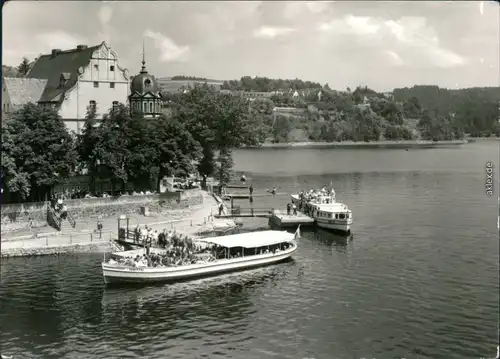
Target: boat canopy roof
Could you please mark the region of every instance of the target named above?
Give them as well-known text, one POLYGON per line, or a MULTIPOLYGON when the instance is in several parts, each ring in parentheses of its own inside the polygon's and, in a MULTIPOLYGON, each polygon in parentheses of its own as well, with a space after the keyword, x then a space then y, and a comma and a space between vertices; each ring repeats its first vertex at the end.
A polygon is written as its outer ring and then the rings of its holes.
POLYGON ((337 202, 336 203, 324 204, 325 203, 320 204, 316 203, 312 203, 310 204, 321 211, 334 212, 339 212, 350 211, 348 207, 345 204, 337 202))
POLYGON ((277 231, 270 230, 266 231, 252 232, 231 235, 199 239, 198 241, 214 244, 228 248, 240 247, 247 248, 254 248, 272 245, 290 241, 295 238, 294 234, 283 231, 277 231))

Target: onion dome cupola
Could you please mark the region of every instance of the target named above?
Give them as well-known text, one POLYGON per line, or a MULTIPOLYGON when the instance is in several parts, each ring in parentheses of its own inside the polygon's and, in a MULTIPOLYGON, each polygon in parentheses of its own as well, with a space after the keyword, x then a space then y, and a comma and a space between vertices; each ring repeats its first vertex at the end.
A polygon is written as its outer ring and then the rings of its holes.
POLYGON ((162 97, 160 92, 158 89, 155 77, 147 72, 146 66, 144 46, 143 42, 143 52, 142 67, 140 73, 133 77, 131 84, 131 93, 129 100, 131 111, 136 113, 140 113, 145 117, 156 117, 160 115, 162 104, 162 97))
POLYGON ((141 93, 152 92, 157 92, 156 81, 154 76, 149 74, 146 68, 146 64, 144 56, 144 51, 143 53, 142 67, 139 74, 134 77, 131 83, 131 92, 137 92, 141 93))

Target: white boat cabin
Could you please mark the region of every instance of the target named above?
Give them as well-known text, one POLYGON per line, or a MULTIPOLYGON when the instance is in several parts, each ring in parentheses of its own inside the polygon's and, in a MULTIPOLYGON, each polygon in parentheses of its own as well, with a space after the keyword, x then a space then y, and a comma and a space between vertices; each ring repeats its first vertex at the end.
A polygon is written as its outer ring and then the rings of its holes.
POLYGON ((229 259, 264 254, 281 252, 296 246, 295 235, 284 231, 270 231, 253 232, 200 239, 199 241, 215 246, 216 259, 229 259))

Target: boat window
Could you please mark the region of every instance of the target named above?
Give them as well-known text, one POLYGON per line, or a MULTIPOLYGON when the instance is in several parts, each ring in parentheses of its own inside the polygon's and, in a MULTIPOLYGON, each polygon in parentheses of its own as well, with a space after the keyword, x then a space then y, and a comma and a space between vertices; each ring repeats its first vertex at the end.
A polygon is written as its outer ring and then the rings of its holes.
POLYGON ((348 212, 346 215, 346 218, 350 218, 350 216, 348 212))
POLYGON ((317 212, 317 217, 321 216, 320 215, 320 212, 318 210, 317 212))
POLYGON ((345 217, 345 215, 346 214, 343 213, 339 214, 339 218, 342 219, 346 218, 345 217))
POLYGON ((328 218, 332 218, 332 214, 328 214, 328 218))
POLYGON ((340 218, 338 217, 338 213, 335 214, 335 219, 336 219, 340 218))

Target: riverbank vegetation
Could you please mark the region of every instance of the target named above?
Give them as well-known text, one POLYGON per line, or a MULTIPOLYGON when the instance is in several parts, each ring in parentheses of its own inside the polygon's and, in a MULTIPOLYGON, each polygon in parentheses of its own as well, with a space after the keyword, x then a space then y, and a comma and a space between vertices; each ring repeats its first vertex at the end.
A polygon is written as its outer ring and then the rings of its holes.
POLYGON ((165 176, 184 176, 196 172, 205 177, 214 175, 224 184, 231 179, 232 159, 232 150, 243 145, 255 146, 260 144, 251 120, 247 115, 247 105, 244 99, 222 95, 213 88, 206 86, 197 86, 188 93, 171 100, 169 113, 154 119, 144 119, 140 113, 131 113, 128 107, 122 104, 114 107, 103 119, 97 119, 94 111, 89 109, 82 134, 77 137, 69 134, 66 129, 63 120, 54 109, 43 108, 33 104, 28 104, 2 123, 2 184, 4 198, 13 201, 37 201, 46 199, 53 187, 63 182, 72 174, 84 171, 89 175, 91 192, 98 179, 109 179, 114 189, 125 188, 125 184, 131 183, 137 188, 158 189, 161 179, 165 176))
POLYGON ((237 80, 224 82, 221 88, 235 92, 275 92, 266 98, 256 98, 252 104, 254 108, 261 115, 268 134, 267 141, 278 143, 300 141, 346 141, 409 140, 413 139, 434 140, 446 140, 461 139, 466 134, 476 137, 500 136, 498 105, 500 98, 500 88, 475 88, 455 90, 445 89, 434 86, 415 86, 411 88, 396 89, 391 93, 379 93, 367 87, 348 88, 344 91, 333 91, 329 86, 297 79, 293 80, 273 79, 247 76, 237 80), (273 107, 278 109, 272 113, 273 107))
POLYGON ((174 175, 181 176, 196 172, 205 177, 214 176, 223 184, 231 180, 232 150, 241 146, 259 146, 265 143, 310 142, 340 142, 344 141, 367 142, 386 140, 423 140, 438 141, 462 139, 466 133, 478 136, 500 135, 497 104, 500 92, 496 89, 445 90, 430 86, 420 86, 409 89, 396 89, 393 94, 380 94, 366 87, 336 91, 314 82, 245 77, 240 80, 226 82, 223 86, 227 91, 221 92, 207 85, 198 85, 185 91, 165 95, 165 113, 158 118, 145 120, 139 112, 131 114, 127 105, 118 105, 100 120, 89 110, 82 134, 78 136, 70 135, 66 130, 63 120, 55 110, 28 104, 2 123, 2 159, 1 172, 4 201, 43 201, 53 188, 75 173, 87 172, 92 186, 100 179, 109 179, 114 188, 124 188, 125 182, 141 188, 148 182, 150 189, 158 189, 162 177, 174 175), (241 92, 263 91, 268 94, 249 101, 241 92))

